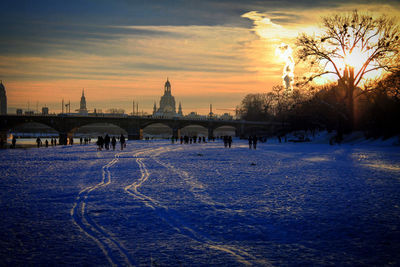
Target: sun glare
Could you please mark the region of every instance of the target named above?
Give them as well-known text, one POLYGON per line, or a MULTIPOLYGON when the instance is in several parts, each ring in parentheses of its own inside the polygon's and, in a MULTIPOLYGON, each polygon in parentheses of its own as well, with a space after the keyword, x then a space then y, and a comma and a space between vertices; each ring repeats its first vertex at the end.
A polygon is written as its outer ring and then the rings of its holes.
POLYGON ((362 67, 365 62, 367 61, 368 57, 367 53, 361 51, 357 49, 348 54, 344 56, 344 63, 346 66, 355 67, 353 68, 357 71, 361 70, 362 67))
MULTIPOLYGON (((371 51, 363 51, 363 49, 358 47, 354 47, 352 51, 345 51, 346 54, 342 53, 337 59, 336 57, 335 64, 342 75, 346 67, 353 67, 355 75, 361 71, 365 64, 368 60, 370 56, 371 51)), ((368 72, 364 75, 364 79, 360 81, 359 86, 364 85, 366 81, 370 79, 374 79, 378 78, 382 76, 385 71, 381 69, 368 72)), ((318 79, 315 79, 314 83, 315 82, 320 85, 324 85, 323 84, 337 81, 337 76, 332 74, 333 75, 327 75, 318 79)), ((332 64, 325 65, 325 71, 336 72, 332 64)), ((366 71, 370 69, 377 63, 375 61, 371 61, 367 67, 366 71)))

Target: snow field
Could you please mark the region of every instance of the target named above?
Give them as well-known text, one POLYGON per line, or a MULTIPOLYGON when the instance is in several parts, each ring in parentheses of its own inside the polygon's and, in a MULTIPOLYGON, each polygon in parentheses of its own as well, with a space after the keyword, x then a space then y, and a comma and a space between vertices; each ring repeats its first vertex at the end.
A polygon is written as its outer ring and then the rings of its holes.
POLYGON ((125 151, 97 151, 95 145, 0 151, 0 210, 3 215, 0 230, 1 265, 45 265, 148 266, 152 265, 167 266, 240 266, 245 265, 262 266, 399 265, 400 237, 400 153, 396 147, 359 146, 355 147, 349 145, 335 146, 320 144, 259 144, 258 150, 249 150, 246 141, 234 140, 233 148, 226 150, 220 142, 188 145, 172 144, 165 141, 143 142, 129 142, 125 151))

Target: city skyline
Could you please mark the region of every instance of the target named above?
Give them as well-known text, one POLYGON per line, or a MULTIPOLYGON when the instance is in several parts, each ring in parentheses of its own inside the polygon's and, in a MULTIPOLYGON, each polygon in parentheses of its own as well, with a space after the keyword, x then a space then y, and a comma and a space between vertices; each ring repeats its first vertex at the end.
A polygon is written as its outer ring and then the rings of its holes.
MULTIPOLYGON (((4 14, 0 19, 0 77, 7 90, 8 108, 28 108, 35 110, 38 102, 40 108, 47 105, 52 113, 61 111, 61 100, 71 101, 71 110, 78 108, 82 89, 84 87, 88 109, 98 109, 123 108, 127 114, 132 112, 132 100, 139 104, 139 110, 151 114, 154 102, 162 95, 164 81, 168 76, 173 84, 174 94, 178 102, 182 102, 184 113, 195 112, 207 114, 211 103, 215 109, 215 113, 223 113, 239 104, 246 94, 268 92, 273 86, 282 84, 282 69, 286 64, 276 53, 276 48, 283 42, 293 47, 294 40, 300 32, 312 33, 318 31, 317 27, 321 16, 339 12, 350 12, 355 9, 376 14, 384 13, 393 16, 400 15, 399 1, 386 1, 385 5, 377 1, 304 1, 245 1, 201 1, 154 1, 150 2, 128 1, 69 1, 64 3, 48 1, 5 1, 4 14)), ((295 65, 294 75, 301 74, 302 67, 295 65)))

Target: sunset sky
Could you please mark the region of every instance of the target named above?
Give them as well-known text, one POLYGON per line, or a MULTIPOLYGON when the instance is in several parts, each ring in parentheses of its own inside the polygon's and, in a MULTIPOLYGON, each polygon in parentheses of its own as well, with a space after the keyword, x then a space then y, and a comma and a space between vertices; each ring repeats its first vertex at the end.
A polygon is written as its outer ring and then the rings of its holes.
MULTIPOLYGON (((372 14, 384 13, 393 16, 400 16, 400 1, 354 1, 350 0, 322 1, 317 0, 275 1, 236 1, 184 0, 178 1, 84 0, 74 1, 34 0, 30 1, 2 0, 0 22, 0 77, 7 91, 9 113, 15 113, 15 108, 27 109, 29 103, 32 110, 47 105, 51 112, 60 112, 62 99, 71 102, 71 109, 78 109, 81 93, 84 87, 88 109, 124 108, 127 113, 132 112, 132 99, 139 103, 139 110, 151 112, 155 101, 159 104, 165 81, 169 78, 176 101, 181 102, 185 115, 193 110, 206 115, 210 103, 214 105, 214 112, 221 114, 235 108, 246 94, 266 92, 274 85, 282 84, 282 69, 285 63, 275 54, 276 47, 283 42, 292 46, 297 35, 302 32, 312 33, 316 31, 321 17, 337 12, 368 11, 372 14)), ((295 76, 301 70, 295 68, 295 76)))

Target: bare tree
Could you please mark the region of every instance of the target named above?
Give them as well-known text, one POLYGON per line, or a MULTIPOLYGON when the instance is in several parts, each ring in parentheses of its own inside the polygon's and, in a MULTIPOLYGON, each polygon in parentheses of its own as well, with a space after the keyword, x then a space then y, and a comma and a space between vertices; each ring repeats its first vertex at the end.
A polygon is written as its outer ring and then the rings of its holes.
POLYGON ((302 33, 297 39, 298 53, 298 59, 316 67, 317 71, 309 77, 302 77, 306 82, 311 81, 316 78, 328 74, 333 74, 337 76, 338 80, 338 85, 346 91, 345 96, 349 119, 353 126, 354 91, 368 73, 382 69, 386 71, 394 71, 399 70, 400 33, 400 29, 395 19, 386 16, 382 16, 375 18, 367 14, 361 14, 356 11, 349 14, 340 14, 322 18, 323 26, 323 34, 311 36, 302 33), (359 62, 355 65, 355 61, 359 62))

